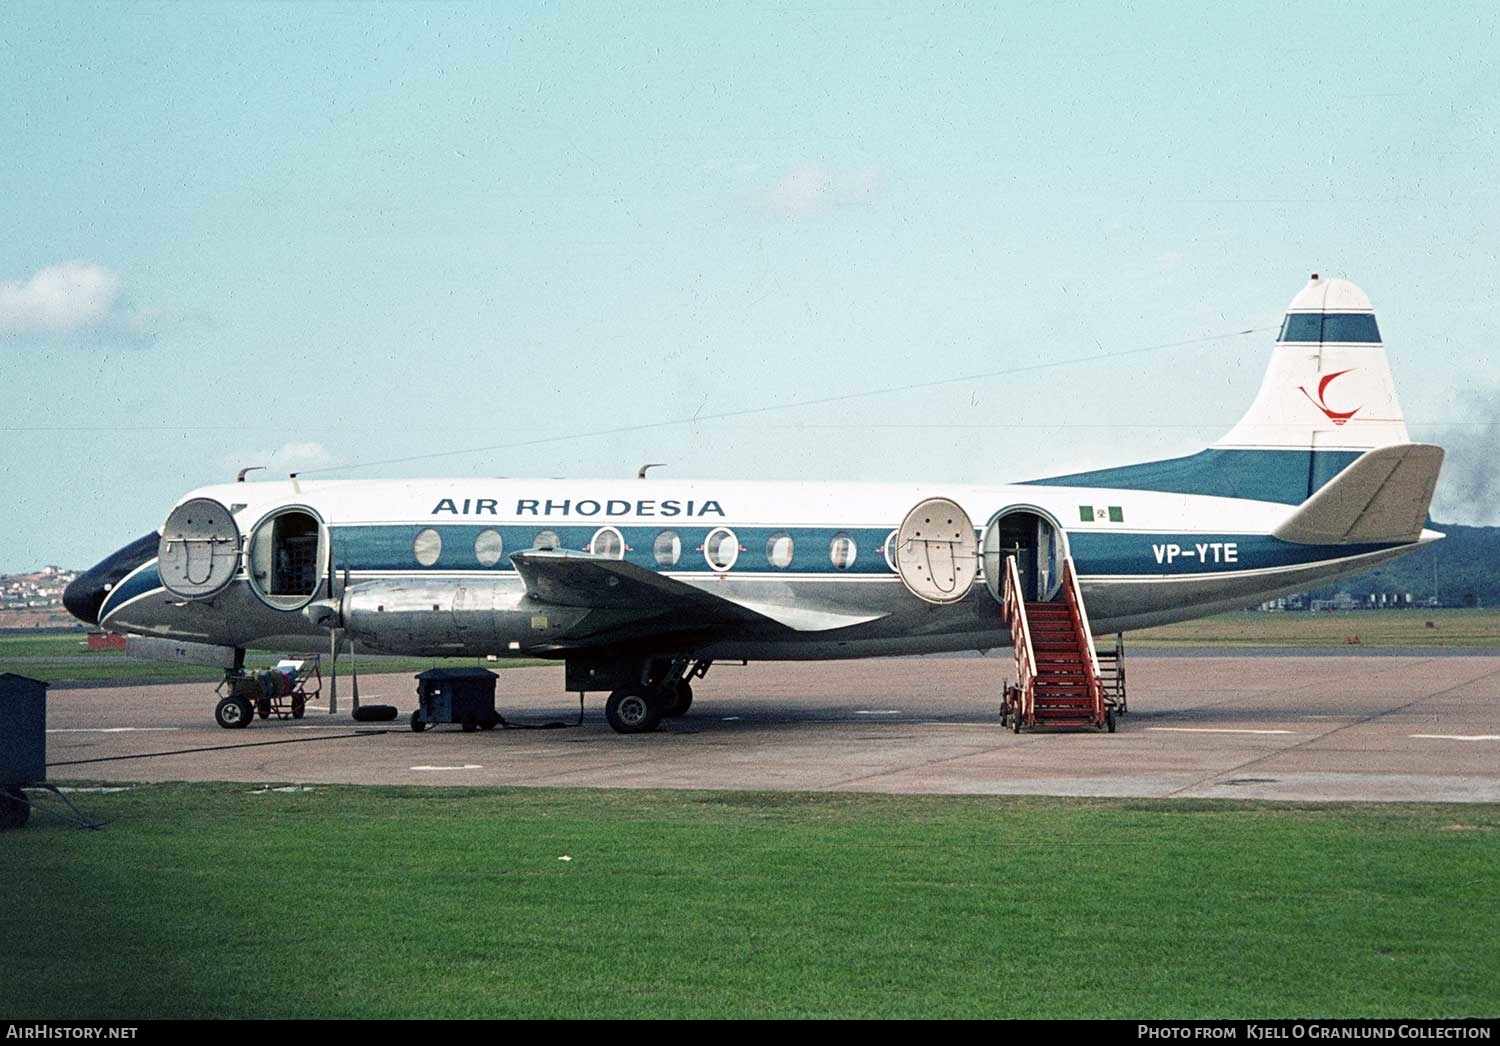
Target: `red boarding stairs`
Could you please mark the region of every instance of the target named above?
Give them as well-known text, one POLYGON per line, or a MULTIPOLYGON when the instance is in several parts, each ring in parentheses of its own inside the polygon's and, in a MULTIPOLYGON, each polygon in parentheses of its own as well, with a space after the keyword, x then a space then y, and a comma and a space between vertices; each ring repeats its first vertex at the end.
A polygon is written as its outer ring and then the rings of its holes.
POLYGON ((1002 725, 1010 724, 1016 734, 1024 727, 1087 727, 1115 732, 1117 711, 1122 704, 1107 691, 1071 557, 1064 558, 1061 598, 1050 602, 1025 602, 1020 598, 1021 586, 1015 557, 1006 557, 1003 613, 1011 631, 1017 674, 1017 683, 1006 687, 1002 708, 1002 725))

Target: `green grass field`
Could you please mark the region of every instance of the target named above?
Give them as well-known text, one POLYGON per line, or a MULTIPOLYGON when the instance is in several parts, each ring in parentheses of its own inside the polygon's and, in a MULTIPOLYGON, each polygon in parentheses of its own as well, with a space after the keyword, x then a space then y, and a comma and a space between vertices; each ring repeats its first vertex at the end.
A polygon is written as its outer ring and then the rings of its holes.
MULTIPOLYGON (((1298 647, 1355 648, 1346 640, 1357 636, 1361 648, 1467 648, 1500 649, 1500 610, 1412 610, 1329 614, 1240 612, 1126 634, 1128 649, 1159 647, 1298 647)), ((217 681, 222 675, 217 669, 128 659, 119 651, 86 651, 82 633, 0 637, 0 672, 10 671, 51 682, 112 681, 217 681)), ((548 663, 534 660, 506 660, 491 662, 474 658, 400 658, 361 656, 358 661, 360 672, 417 672, 434 667, 480 666, 495 669, 548 663)), ((281 654, 250 652, 246 663, 252 667, 274 664, 281 654)), ((349 662, 341 656, 341 673, 349 662)))
POLYGON ((77 799, 111 825, 90 833, 43 821, 0 837, 0 935, 10 976, 0 977, 0 1012, 11 1018, 535 1016, 1011 1016, 1198 1017, 1491 1015, 1500 1010, 1500 807, 1288 804, 611 791, 342 788, 253 795, 251 785, 158 785, 77 799))
POLYGON ((1126 634, 1127 650, 1155 646, 1233 647, 1468 648, 1500 649, 1500 610, 1413 609, 1407 610, 1314 613, 1306 612, 1272 613, 1245 611, 1134 632, 1126 634), (1357 637, 1357 645, 1348 641, 1357 637))
MULTIPOLYGON (((48 682, 127 681, 219 681, 224 673, 217 668, 130 659, 120 650, 88 651, 83 633, 0 637, 0 672, 12 672, 48 682)), ((356 661, 360 673, 420 672, 433 667, 479 666, 494 670, 551 663, 539 660, 515 659, 492 662, 481 658, 419 658, 360 655, 356 661)), ((246 656, 247 668, 269 667, 286 655, 252 650, 246 656)), ((347 654, 341 654, 338 665, 341 677, 347 675, 350 662, 347 654)), ((323 655, 323 672, 328 673, 328 657, 323 655)))

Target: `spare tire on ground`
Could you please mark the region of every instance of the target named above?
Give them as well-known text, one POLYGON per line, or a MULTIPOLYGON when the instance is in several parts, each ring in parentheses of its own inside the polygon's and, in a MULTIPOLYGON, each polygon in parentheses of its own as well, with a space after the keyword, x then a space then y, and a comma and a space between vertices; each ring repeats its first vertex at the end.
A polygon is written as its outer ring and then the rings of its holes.
POLYGON ((365 722, 378 722, 391 721, 397 718, 398 710, 395 706, 385 705, 363 705, 353 711, 352 716, 356 721, 365 722))

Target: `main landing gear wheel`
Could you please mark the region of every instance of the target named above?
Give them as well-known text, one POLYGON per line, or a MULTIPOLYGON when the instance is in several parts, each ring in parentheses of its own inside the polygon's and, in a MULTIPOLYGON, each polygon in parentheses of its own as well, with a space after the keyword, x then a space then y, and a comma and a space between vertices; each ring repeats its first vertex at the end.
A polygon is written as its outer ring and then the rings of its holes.
POLYGON ((662 713, 663 717, 681 717, 687 713, 693 701, 693 690, 687 679, 676 681, 674 688, 666 694, 667 704, 662 713))
POLYGON ((228 729, 237 729, 247 727, 255 715, 253 706, 249 700, 242 697, 229 696, 220 700, 215 710, 215 719, 221 727, 228 729))
POLYGON ((645 733, 654 731, 659 724, 662 714, 660 707, 652 700, 652 696, 643 690, 628 688, 622 688, 611 693, 605 705, 606 718, 612 729, 621 734, 645 733))

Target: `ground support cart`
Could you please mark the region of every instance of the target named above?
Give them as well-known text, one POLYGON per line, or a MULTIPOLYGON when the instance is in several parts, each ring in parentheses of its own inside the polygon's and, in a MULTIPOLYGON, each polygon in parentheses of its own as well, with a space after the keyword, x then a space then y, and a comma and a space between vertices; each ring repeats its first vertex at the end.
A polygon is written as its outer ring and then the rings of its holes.
POLYGON ((417 691, 419 706, 411 715, 410 723, 413 731, 422 732, 429 726, 441 723, 458 723, 467 732, 492 729, 502 721, 495 708, 496 674, 488 670, 477 668, 434 669, 419 673, 417 691))
POLYGON ((316 699, 321 693, 320 655, 314 655, 302 660, 283 660, 271 669, 248 670, 240 669, 229 672, 215 691, 221 697, 215 711, 216 721, 224 728, 244 728, 257 714, 260 718, 299 719, 304 716, 308 701, 316 699))

